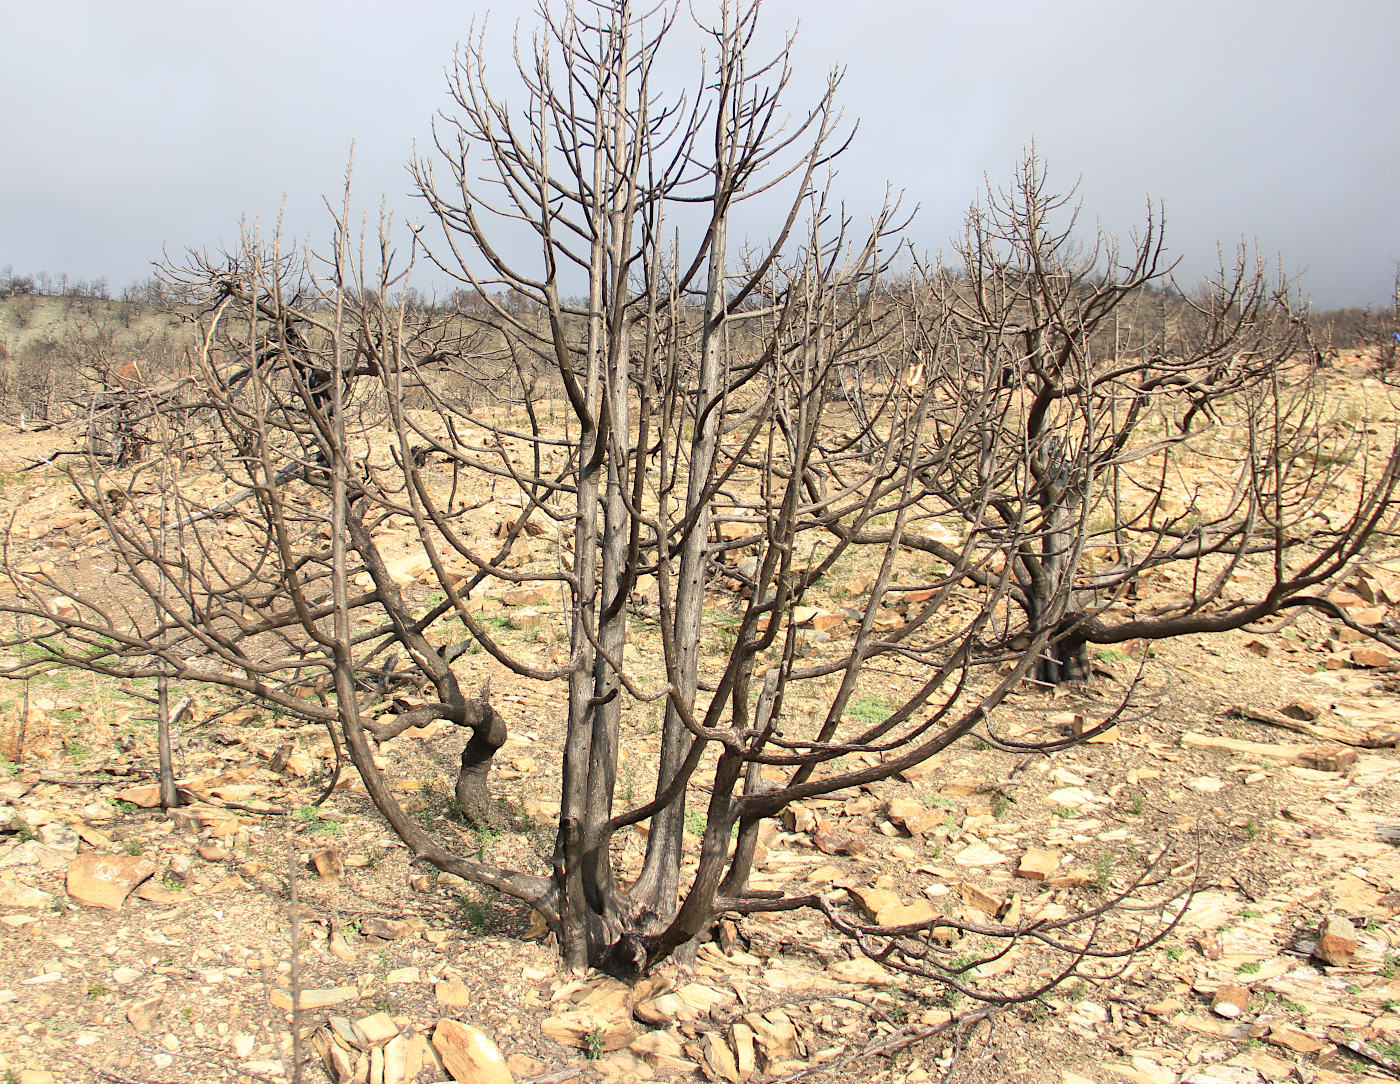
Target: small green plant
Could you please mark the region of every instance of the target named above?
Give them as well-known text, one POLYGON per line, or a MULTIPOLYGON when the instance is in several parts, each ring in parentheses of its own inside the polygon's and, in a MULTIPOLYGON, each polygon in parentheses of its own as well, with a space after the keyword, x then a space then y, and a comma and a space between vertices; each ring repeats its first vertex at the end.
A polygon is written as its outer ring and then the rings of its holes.
POLYGON ((1395 1013, 1400 1010, 1400 999, 1389 998, 1382 1001, 1382 1008, 1388 1013, 1395 1013))
POLYGON ((1368 916, 1365 921, 1362 927, 1363 931, 1370 933, 1378 932, 1383 928, 1383 924, 1374 916, 1368 916))
POLYGON ((895 710, 889 702, 878 696, 869 695, 862 697, 847 707, 845 714, 846 718, 854 722, 866 724, 883 722, 895 710))
POLYGON ((1307 1012, 1306 1008, 1301 1004, 1291 1000, 1287 1000, 1283 1002, 1283 1007, 1288 1011, 1293 1013, 1302 1014, 1307 1012))
POLYGON ((1263 1040, 1259 1037, 1250 1037, 1245 1039, 1242 1045, 1247 1049, 1256 1049, 1263 1047, 1263 1040))
POLYGON ((1028 1004, 1028 1014, 1032 1022, 1036 1023, 1040 1023, 1047 1019, 1050 1014, 1050 1006, 1042 999, 1038 998, 1028 1004))
POLYGON ((97 1000, 107 995, 109 991, 105 985, 99 982, 94 982, 89 984, 86 991, 86 995, 89 1000, 97 1000))
POLYGON ((1010 801, 1005 794, 998 793, 993 800, 991 808, 995 818, 1002 819, 1009 807, 1010 801))
POLYGON ((1071 1002, 1078 1002, 1084 999, 1087 993, 1087 984, 1082 980, 1076 979, 1067 989, 1066 993, 1071 1002))
POLYGON ((1262 964, 1257 961, 1250 961, 1240 964, 1236 969, 1238 974, 1243 975, 1259 974, 1262 964))
POLYGON ((1371 1044, 1386 1058, 1392 1060, 1400 1060, 1400 1040, 1377 1040, 1371 1044))
POLYGON ((1102 854, 1095 861, 1095 874, 1088 886, 1095 891, 1101 893, 1108 891, 1111 885, 1111 879, 1114 867, 1112 855, 1102 854))
POLYGON ((0 756, 0 772, 15 778, 19 773, 19 766, 8 759, 0 756))
POLYGON ((387 993, 377 998, 373 1003, 377 1011, 383 1012, 392 1015, 397 1011, 397 1007, 394 1001, 387 993))
POLYGON ((1243 921, 1248 921, 1262 917, 1262 912, 1251 908, 1247 908, 1241 911, 1239 918, 1243 921))
POLYGON ((1129 810, 1135 815, 1143 815, 1146 805, 1144 797, 1140 794, 1134 793, 1129 796, 1129 810))
POLYGON ((140 807, 131 802, 117 799, 112 799, 110 803, 113 809, 119 814, 128 815, 138 812, 140 807))
POLYGON ((1184 951, 1182 946, 1173 944, 1164 947, 1164 952, 1169 959, 1173 961, 1178 961, 1182 958, 1184 951))
POLYGON ((307 804, 298 808, 294 813, 295 819, 304 823, 308 823, 319 819, 319 812, 318 807, 313 804, 307 804))
POLYGON ((1253 841, 1259 836, 1259 829, 1252 815, 1246 821, 1243 827, 1243 832, 1247 841, 1253 841))
POLYGON ((1103 648, 1097 651, 1096 656, 1099 661, 1108 663, 1128 660, 1131 657, 1126 653, 1110 648, 1103 648))
POLYGON ((182 1018, 187 1022, 193 1020, 195 1014, 194 1009, 190 1006, 186 1006, 182 1008, 181 1013, 182 1018))
POLYGON ((1388 952, 1383 956, 1380 973, 1386 979, 1397 977, 1395 976, 1400 973, 1400 954, 1393 952, 1388 952))
POLYGON ((173 876, 168 875, 163 878, 162 884, 165 888, 172 891, 183 891, 186 886, 185 884, 173 876))
POLYGON ((600 1026, 592 1029, 584 1036, 584 1057, 589 1060, 600 1060, 605 1052, 607 1035, 606 1030, 600 1026))
POLYGON ((487 933, 490 927, 491 912, 488 906, 482 902, 464 894, 458 897, 458 905, 464 925, 472 933, 479 935, 487 933))
POLYGON ((698 837, 703 836, 706 825, 706 816, 703 811, 693 808, 686 808, 684 820, 686 830, 691 834, 698 837))
POLYGON ((1068 806, 1061 804, 1057 804, 1051 811, 1053 816, 1062 819, 1072 818, 1074 815, 1074 810, 1068 806))
POLYGON ((126 854, 133 857, 141 855, 145 849, 143 841, 136 837, 130 837, 124 843, 124 849, 126 854))

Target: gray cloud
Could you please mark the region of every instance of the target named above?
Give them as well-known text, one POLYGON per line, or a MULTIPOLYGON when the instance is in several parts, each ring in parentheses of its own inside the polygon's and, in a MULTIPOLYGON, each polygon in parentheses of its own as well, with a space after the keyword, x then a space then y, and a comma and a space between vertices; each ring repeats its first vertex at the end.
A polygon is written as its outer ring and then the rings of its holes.
MULTIPOLYGON (((1086 213, 1125 235, 1141 218, 1149 196, 1165 202, 1169 245, 1189 280, 1210 268, 1219 244, 1249 240, 1303 276, 1303 288, 1322 306, 1387 302, 1400 249, 1392 195, 1400 161, 1393 120, 1400 97, 1400 7, 1390 3, 1215 2, 1115 3, 1087 0, 963 3, 902 0, 770 0, 765 8, 768 46, 800 18, 793 106, 817 89, 831 64, 846 67, 842 101, 861 131, 838 176, 838 189, 855 212, 872 211, 890 183, 921 209, 912 234, 929 251, 944 244, 986 178, 1001 184, 1032 137, 1061 185, 1080 183, 1086 213)), ((398 217, 417 215, 404 165, 445 99, 442 71, 474 11, 438 0, 389 4, 254 0, 235 6, 182 2, 78 3, 7 6, 7 107, 0 116, 0 264, 109 280, 117 286, 144 276, 164 248, 211 247, 234 238, 245 213, 270 229, 281 212, 292 236, 324 236, 323 197, 338 192, 353 139, 358 200, 376 212, 381 191, 398 217)), ((495 4, 490 19, 491 63, 508 77, 510 31, 517 17, 530 23, 533 4, 495 4)), ((680 78, 697 54, 678 49, 680 78)))

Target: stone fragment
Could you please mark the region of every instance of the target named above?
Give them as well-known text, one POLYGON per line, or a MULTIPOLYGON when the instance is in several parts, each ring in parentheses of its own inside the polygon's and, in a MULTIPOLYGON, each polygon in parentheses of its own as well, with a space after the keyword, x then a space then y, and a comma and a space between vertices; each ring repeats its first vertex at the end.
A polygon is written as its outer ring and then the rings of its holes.
POLYGON ((959 894, 964 903, 991 916, 996 916, 1001 908, 1003 901, 975 884, 963 880, 958 887, 959 894))
POLYGON ((290 1012, 295 1009, 304 1010, 313 1010, 356 1000, 359 996, 358 990, 351 985, 331 988, 302 990, 295 1005, 290 991, 278 988, 272 990, 268 998, 273 1006, 283 1011, 290 1012))
POLYGON ((637 1036, 637 1029, 630 1019, 620 1013, 609 1013, 593 1007, 565 1011, 547 1019, 540 1026, 546 1034, 563 1045, 584 1051, 591 1055, 610 1052, 628 1046, 637 1036))
POLYGON ((408 931, 408 923, 376 916, 372 916, 362 919, 359 932, 366 938, 372 938, 387 942, 396 940, 404 936, 408 931))
POLYGON ((141 999, 129 1006, 126 1015, 127 1019, 138 1032, 148 1032, 154 1025, 156 1012, 163 1000, 163 996, 158 994, 141 999))
POLYGON ((500 1051, 492 1040, 480 1030, 453 1020, 443 1018, 438 1020, 432 1036, 432 1044, 449 1075, 459 1084, 513 1084, 514 1078, 500 1051))
POLYGON ((912 799, 898 798, 890 801, 887 808, 887 815, 891 822, 911 835, 918 837, 924 836, 941 822, 941 816, 920 802, 912 799))
POLYGON ((896 976, 877 962, 865 956, 859 956, 854 958, 839 960, 828 966, 828 973, 835 979, 842 982, 881 986, 892 985, 896 980, 896 976))
POLYGON ((462 982, 458 980, 448 980, 436 984, 434 988, 435 995, 439 1004, 448 1008, 467 1008, 477 999, 470 989, 462 982))
POLYGON ((1275 1025, 1270 1029, 1268 1040, 1270 1044, 1298 1054, 1309 1055, 1322 1051, 1329 1044, 1291 1025, 1285 1023, 1275 1025))
MULTIPOLYGON (((354 1079, 356 1058, 353 1053, 334 1039, 327 1028, 319 1028, 311 1035, 311 1045, 321 1060, 327 1076, 336 1084, 348 1084, 354 1079)), ((245 1053, 238 1057, 247 1057, 245 1053)))
POLYGON ((70 863, 67 871, 66 888, 70 897, 81 904, 119 911, 132 890, 155 873, 156 867, 150 860, 132 856, 89 853, 80 856, 70 863))
POLYGON ((324 879, 336 879, 342 876, 344 872, 344 864, 339 851, 336 847, 331 846, 319 850, 312 855, 312 861, 318 876, 324 879))
POLYGON ((25 908, 35 908, 49 905, 54 897, 49 893, 16 880, 0 882, 0 905, 5 906, 25 908))
POLYGON ((749 1080, 757 1070, 755 1035, 751 1028, 741 1022, 734 1022, 730 1028, 730 1043, 734 1051, 735 1059, 741 1080, 749 1080))
POLYGON ((955 864, 973 866, 987 866, 1000 864, 1009 861, 1008 856, 985 843, 973 843, 961 851, 954 859, 955 864))
POLYGON ((1334 914, 1327 919, 1321 927, 1314 955, 1323 962, 1335 966, 1344 966, 1349 963, 1357 951, 1358 945, 1357 931, 1349 918, 1339 914, 1334 914))
POLYGON ((693 1073, 696 1067, 694 1062, 687 1058, 681 1040, 673 1030, 657 1030, 644 1033, 629 1046, 628 1050, 656 1069, 669 1070, 684 1073, 693 1073))
POLYGON ((1043 881, 1058 868, 1059 856, 1057 852, 1040 848, 1029 848, 1023 855, 1016 871, 1016 876, 1035 881, 1043 881))
POLYGON ((1247 988, 1235 985, 1221 985, 1215 992, 1212 999, 1212 1011, 1218 1015, 1227 1019, 1235 1019, 1242 1015, 1248 1006, 1250 993, 1247 988))
POLYGON ((381 1011, 355 1021, 352 1026, 358 1041, 357 1045, 361 1050, 384 1044, 399 1034, 399 1029, 387 1013, 381 1011))
POLYGON ((150 784, 124 788, 116 792, 114 797, 118 800, 143 808, 154 808, 160 805, 160 789, 158 784, 150 784))
POLYGON ((384 1084, 407 1084, 417 1078, 423 1066, 423 1053, 422 1038, 407 1031, 397 1035, 386 1044, 383 1049, 384 1060, 382 1080, 384 1084))
POLYGON ((343 962, 352 962, 355 958, 355 953, 353 948, 338 931, 333 934, 328 943, 328 948, 332 955, 343 962))
POLYGON ((1352 648, 1349 653, 1350 662, 1355 666, 1363 668, 1372 668, 1385 666, 1394 661, 1394 655, 1380 648, 1367 644, 1352 648))
POLYGON ((707 1032, 704 1037, 702 1048, 705 1065, 715 1077, 731 1084, 741 1084, 741 1078, 734 1053, 723 1036, 715 1032, 707 1032))

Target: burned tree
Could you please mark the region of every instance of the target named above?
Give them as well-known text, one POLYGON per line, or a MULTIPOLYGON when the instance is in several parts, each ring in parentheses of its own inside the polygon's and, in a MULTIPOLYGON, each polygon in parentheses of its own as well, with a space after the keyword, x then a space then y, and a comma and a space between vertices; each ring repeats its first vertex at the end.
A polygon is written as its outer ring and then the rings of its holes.
MULTIPOLYGON (((201 469, 164 478, 157 497, 140 468, 119 476, 94 460, 84 488, 121 488, 123 507, 101 506, 119 564, 117 605, 54 574, 9 572, 47 657, 107 674, 215 684, 329 729, 381 814, 418 857, 530 904, 558 938, 564 961, 634 975, 696 945, 720 915, 812 907, 887 963, 1003 1003, 1037 996, 1044 980, 990 993, 971 984, 945 933, 1040 946, 1066 957, 1055 981, 1087 959, 1129 952, 1170 925, 1170 913, 1097 946, 1075 929, 1101 930, 1114 911, 1141 904, 1141 880, 1083 915, 1000 925, 927 915, 908 923, 865 922, 834 898, 751 889, 760 827, 795 802, 881 781, 921 764, 981 727, 1027 676, 1053 681, 1082 671, 1082 644, 1110 634, 1108 605, 1166 559, 1232 567, 1294 543, 1263 549, 1257 524, 1294 508, 1292 482, 1263 486, 1266 458, 1278 479, 1292 415, 1284 405, 1285 345, 1270 344, 1288 315, 1244 283, 1198 300, 1206 330, 1181 360, 1102 357, 1101 331, 1124 297, 1159 274, 1156 233, 1124 270, 1065 260, 1066 235, 1049 232, 1038 172, 1023 172, 1017 204, 973 218, 964 274, 932 273, 896 290, 888 272, 900 240, 893 206, 857 231, 821 183, 844 144, 833 79, 818 102, 785 123, 788 51, 760 63, 751 54, 756 7, 725 3, 693 98, 666 102, 653 81, 674 13, 642 17, 623 1, 548 17, 518 70, 526 105, 514 112, 488 89, 478 41, 459 55, 434 157, 412 167, 436 231, 420 229, 414 247, 459 280, 473 311, 442 314, 412 304, 386 222, 377 239, 354 236, 347 195, 322 258, 247 239, 240 250, 181 271, 182 294, 204 299, 197 397, 211 455, 201 469), (384 744, 403 731, 446 723, 462 745, 453 791, 465 816, 484 823, 511 815, 488 781, 512 719, 465 676, 474 652, 501 678, 557 689, 559 807, 552 855, 537 868, 506 868, 423 826, 397 799, 384 744), (1251 450, 1237 503, 1223 516, 1184 515, 1141 493, 1140 463, 1171 480, 1158 458, 1263 403, 1274 412, 1251 450), (853 615, 823 639, 808 600, 823 577, 855 568, 868 575, 853 615), (533 639, 487 619, 485 604, 518 587, 550 600, 533 639), (618 790, 625 747, 644 744, 638 713, 656 712, 658 736, 641 798, 618 790), (765 247, 739 244, 736 214, 755 195, 782 201, 765 247), (874 682, 900 695, 875 717, 851 709, 874 682), (647 823, 645 854, 625 864, 624 830, 647 823), (525 257, 496 238, 523 223, 536 248, 525 257), (563 404, 556 418, 540 409, 545 389, 563 404), (701 803, 697 842, 684 831, 701 803)), ((1287 585, 1335 573, 1366 541, 1392 485, 1389 467, 1337 534, 1335 555, 1287 585)), ((1220 586, 1200 594, 1190 619, 1232 620, 1220 586)))

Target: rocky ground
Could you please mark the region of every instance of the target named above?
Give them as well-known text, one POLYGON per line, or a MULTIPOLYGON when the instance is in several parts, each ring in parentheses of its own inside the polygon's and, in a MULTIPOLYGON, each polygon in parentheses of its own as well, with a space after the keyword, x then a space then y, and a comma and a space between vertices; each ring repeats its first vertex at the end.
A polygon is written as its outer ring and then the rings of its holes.
MULTIPOLYGON (((998 735, 1062 736, 1104 720, 1140 672, 1134 706, 1100 739, 1047 756, 1022 757, 973 741, 902 777, 794 807, 764 838, 756 886, 822 893, 846 916, 885 922, 946 914, 971 920, 1051 918, 1127 896, 1150 859, 1171 883, 1193 882, 1195 893, 1176 925, 1130 960, 1090 961, 1051 993, 986 1016, 973 1000, 903 977, 866 958, 813 912, 748 917, 728 924, 686 970, 671 969, 637 986, 560 972, 554 947, 527 909, 414 862, 373 810, 352 771, 317 805, 335 775, 326 733, 193 688, 176 744, 183 806, 158 809, 149 687, 58 673, 0 690, 0 1006, 0 1081, 271 1082, 301 1080, 613 1082, 832 1080, 1195 1084, 1383 1080, 1400 1076, 1400 689, 1396 657, 1332 623, 1306 616, 1277 629, 1101 652, 1091 692, 1016 694, 990 721, 998 735)), ((435 727, 402 735, 380 749, 406 807, 460 851, 542 869, 552 844, 560 717, 550 691, 509 679, 480 654, 459 661, 465 683, 490 679, 512 732, 492 774, 508 812, 497 830, 477 832, 455 820, 450 794, 463 734, 435 727)), ((54 481, 31 474, 0 476, 0 504, 14 513, 13 560, 58 563, 97 580, 105 568, 101 524, 54 481)), ((504 636, 556 651, 544 589, 522 584, 478 600, 504 636)), ((1400 607, 1400 567, 1377 564, 1333 594, 1360 624, 1393 622, 1400 607)), ((654 714, 630 710, 619 797, 632 802, 658 747, 654 714)), ((1023 944, 968 975, 988 992, 1033 983, 1052 963, 1023 944)), ((847 581, 828 585, 806 618, 818 637, 839 634, 862 589, 847 581)), ((46 437, 26 436, 0 450, 4 463, 31 461, 46 437)), ((642 836, 629 832, 617 844, 622 869, 641 855, 642 836)), ((918 676, 893 662, 878 677, 896 689, 918 676)), ((1159 925, 1177 912, 1158 906, 1142 912, 1159 925)))

